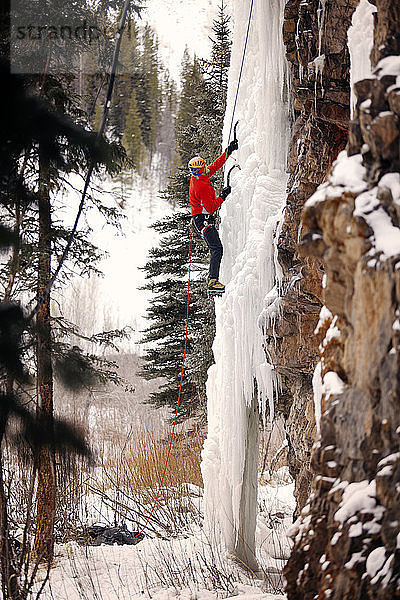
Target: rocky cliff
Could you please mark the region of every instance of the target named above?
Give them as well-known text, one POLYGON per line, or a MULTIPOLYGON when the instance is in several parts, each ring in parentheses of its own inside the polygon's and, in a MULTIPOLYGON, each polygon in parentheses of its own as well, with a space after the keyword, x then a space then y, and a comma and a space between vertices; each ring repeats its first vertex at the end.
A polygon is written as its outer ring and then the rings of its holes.
MULTIPOLYGON (((320 434, 311 453, 312 492, 293 529, 294 547, 286 569, 288 600, 384 598, 400 598, 400 467, 400 158, 399 154, 400 114, 400 5, 399 0, 378 0, 372 54, 373 76, 356 84, 357 104, 346 147, 330 171, 331 161, 346 142, 348 119, 348 61, 345 37, 356 2, 288 2, 284 36, 293 70, 294 107, 298 112, 292 148, 291 181, 286 219, 281 232, 280 257, 288 282, 292 270, 300 276, 295 288, 287 284, 280 323, 282 340, 275 348, 275 361, 286 368, 284 409, 295 460, 293 470, 307 455, 313 435, 310 372, 318 361, 313 385, 318 415, 321 411, 320 434), (317 334, 310 343, 311 332, 317 323, 320 300, 324 306, 320 314, 317 334), (300 414, 301 401, 305 403, 300 424, 295 425, 295 413, 300 414), (284 337, 283 328, 286 321, 292 326, 284 337), (305 201, 299 233, 297 225, 305 201), (326 182, 312 195, 318 183, 326 182), (299 441, 294 439, 301 428, 299 441), (320 274, 325 273, 323 287, 320 274)), ((300 490, 297 498, 303 504, 305 490, 300 490)), ((303 480, 309 477, 304 468, 303 480)))
POLYGON ((290 470, 296 481, 296 496, 299 508, 303 507, 310 492, 312 477, 310 466, 311 448, 316 436, 312 382, 312 375, 318 359, 318 340, 313 334, 318 321, 322 300, 322 279, 326 268, 320 256, 303 257, 299 254, 297 246, 299 237, 301 213, 305 202, 325 179, 333 161, 346 144, 349 119, 349 55, 347 47, 347 32, 357 0, 327 1, 322 3, 317 0, 291 0, 286 4, 283 34, 292 75, 293 109, 295 120, 289 154, 288 170, 289 174, 288 194, 283 221, 278 240, 278 257, 284 275, 281 287, 280 315, 267 333, 268 353, 282 378, 283 388, 278 407, 285 417, 289 449, 290 470))

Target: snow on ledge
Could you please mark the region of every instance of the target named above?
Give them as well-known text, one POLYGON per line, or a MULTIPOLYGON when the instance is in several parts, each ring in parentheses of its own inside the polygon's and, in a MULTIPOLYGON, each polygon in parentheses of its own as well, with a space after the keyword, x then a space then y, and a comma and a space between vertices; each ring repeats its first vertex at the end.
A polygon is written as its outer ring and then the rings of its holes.
POLYGON ((344 392, 345 388, 345 384, 336 372, 332 371, 328 371, 323 378, 322 391, 325 397, 335 394, 340 394, 344 392))
POLYGON ((378 187, 374 188, 362 193, 355 199, 355 205, 354 216, 362 217, 373 231, 375 251, 382 252, 384 259, 392 257, 400 254, 400 229, 393 225, 391 218, 381 205, 377 197, 378 187))
POLYGON ((377 252, 382 253, 382 258, 386 259, 400 254, 400 229, 394 226, 390 217, 377 198, 378 192, 385 188, 390 190, 394 203, 400 204, 400 175, 396 173, 389 173, 383 176, 377 187, 367 190, 365 178, 366 170, 362 163, 361 153, 348 157, 346 151, 342 151, 334 163, 332 172, 329 176, 327 182, 323 183, 304 205, 310 207, 328 198, 338 197, 347 191, 355 195, 355 209, 353 215, 364 219, 373 232, 374 248, 377 252))
POLYGON ((345 192, 352 193, 356 195, 362 193, 366 188, 366 184, 365 180, 366 170, 362 163, 362 154, 348 156, 346 150, 339 153, 337 160, 333 164, 333 168, 326 182, 320 185, 314 194, 306 201, 305 206, 309 207, 328 198, 332 198, 340 196, 345 192))
POLYGON ((396 172, 391 173, 386 173, 380 180, 378 186, 379 191, 386 189, 390 190, 394 203, 400 205, 400 173, 396 172))
MULTIPOLYGON (((319 320, 317 325, 314 331, 314 334, 317 335, 320 331, 327 321, 329 321, 333 320, 333 315, 329 309, 324 305, 323 305, 320 311, 319 320)), ((324 276, 326 275, 325 273, 324 276)))
POLYGON ((400 56, 395 55, 391 55, 383 58, 379 61, 373 71, 373 73, 377 79, 381 79, 383 77, 388 75, 395 76, 400 76, 400 56))
POLYGON ((375 481, 362 480, 362 481, 350 483, 345 489, 343 493, 343 497, 338 510, 334 515, 334 520, 342 523, 347 522, 349 518, 354 516, 355 514, 365 512, 372 513, 377 509, 376 500, 376 485, 375 481))

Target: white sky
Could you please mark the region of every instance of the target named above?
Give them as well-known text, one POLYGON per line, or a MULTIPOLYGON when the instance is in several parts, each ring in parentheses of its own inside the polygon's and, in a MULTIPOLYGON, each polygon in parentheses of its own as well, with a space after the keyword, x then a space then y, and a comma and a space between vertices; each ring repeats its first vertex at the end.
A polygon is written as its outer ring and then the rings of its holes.
POLYGON ((160 45, 160 53, 175 80, 179 80, 181 60, 186 46, 194 53, 201 57, 209 56, 210 44, 209 38, 213 19, 217 16, 219 0, 149 0, 148 7, 143 13, 143 18, 149 22, 158 34, 160 45))

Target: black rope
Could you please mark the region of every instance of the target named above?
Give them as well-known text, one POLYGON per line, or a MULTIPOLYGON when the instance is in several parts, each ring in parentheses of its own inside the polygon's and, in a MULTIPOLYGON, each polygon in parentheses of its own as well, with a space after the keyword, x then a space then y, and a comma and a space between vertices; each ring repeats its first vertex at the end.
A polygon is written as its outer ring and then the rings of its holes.
MULTIPOLYGON (((94 167, 94 163, 92 159, 86 176, 81 198, 74 224, 59 262, 56 269, 37 302, 37 304, 28 316, 28 321, 32 320, 39 310, 46 298, 49 294, 54 283, 64 263, 73 241, 77 228, 83 209, 87 192, 94 167)), ((97 134, 97 141, 103 135, 111 101, 115 79, 121 43, 127 15, 131 0, 125 0, 117 33, 117 37, 114 52, 110 79, 107 92, 106 101, 103 110, 102 119, 97 134)))
POLYGON ((228 139, 228 145, 231 136, 235 113, 238 97, 241 80, 244 64, 246 54, 250 28, 252 15, 253 10, 254 0, 251 0, 251 3, 249 16, 246 35, 244 47, 241 64, 238 81, 235 100, 233 110, 228 139))

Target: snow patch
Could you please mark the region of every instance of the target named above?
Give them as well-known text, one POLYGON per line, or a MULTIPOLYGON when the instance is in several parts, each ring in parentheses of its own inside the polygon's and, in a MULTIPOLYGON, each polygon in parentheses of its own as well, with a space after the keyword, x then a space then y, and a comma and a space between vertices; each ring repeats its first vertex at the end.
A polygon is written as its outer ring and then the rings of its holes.
POLYGON ((390 190, 393 200, 394 204, 400 204, 400 173, 386 173, 380 180, 378 186, 378 192, 386 188, 386 189, 390 190))
MULTIPOLYGON (((325 324, 328 320, 329 321, 333 319, 333 315, 329 309, 324 305, 321 309, 320 312, 319 319, 318 323, 314 332, 314 334, 318 334, 321 329, 325 324)), ((325 273, 324 278, 326 275, 325 273)))
POLYGON ((371 552, 368 557, 366 561, 366 572, 370 577, 374 577, 376 574, 382 567, 385 562, 386 558, 386 551, 385 547, 378 547, 371 552))
POLYGON ((389 75, 396 76, 400 76, 400 57, 396 55, 391 55, 383 58, 378 62, 373 72, 375 76, 379 79, 389 75))
POLYGON ((345 389, 345 384, 336 372, 329 371, 324 375, 323 379, 322 392, 327 397, 334 394, 341 394, 345 389))
POLYGON ((363 524, 363 529, 372 534, 371 527, 373 527, 375 533, 379 532, 380 528, 378 521, 382 519, 385 511, 384 507, 377 505, 376 498, 376 483, 374 479, 370 482, 363 480, 364 481, 350 483, 345 487, 342 500, 337 511, 334 516, 335 520, 343 524, 351 519, 355 522, 357 513, 366 514, 368 513, 373 515, 373 519, 363 524))
POLYGON ((400 452, 396 452, 391 454, 380 460, 377 466, 379 467, 383 467, 387 465, 390 465, 400 460, 400 452))

